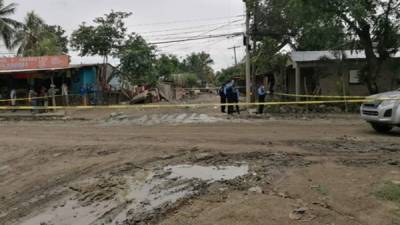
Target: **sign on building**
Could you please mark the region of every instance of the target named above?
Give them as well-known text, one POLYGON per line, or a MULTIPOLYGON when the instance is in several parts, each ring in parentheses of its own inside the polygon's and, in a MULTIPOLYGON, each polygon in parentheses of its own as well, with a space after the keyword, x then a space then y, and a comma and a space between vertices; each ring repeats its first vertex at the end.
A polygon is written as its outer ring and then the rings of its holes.
POLYGON ((57 69, 69 67, 70 60, 69 56, 65 55, 61 55, 59 56, 54 56, 32 57, 6 57, 0 58, 0 70, 27 70, 48 69, 57 69))

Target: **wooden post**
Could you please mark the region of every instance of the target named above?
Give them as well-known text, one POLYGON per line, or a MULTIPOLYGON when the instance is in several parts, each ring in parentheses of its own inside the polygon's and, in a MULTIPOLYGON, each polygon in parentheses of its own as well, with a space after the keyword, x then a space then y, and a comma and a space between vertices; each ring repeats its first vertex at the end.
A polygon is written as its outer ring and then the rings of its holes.
POLYGON ((249 50, 250 44, 250 12, 247 8, 246 10, 246 32, 245 36, 246 52, 246 64, 245 68, 246 76, 246 103, 250 103, 251 101, 251 67, 250 48, 249 50))
MULTIPOLYGON (((296 63, 294 64, 296 73, 295 77, 296 83, 296 95, 299 95, 301 94, 301 73, 299 65, 296 63)), ((296 97, 296 101, 300 101, 300 97, 298 96, 296 97)))
MULTIPOLYGON (((51 94, 50 92, 52 99, 52 107, 56 107, 56 101, 55 97, 56 93, 56 88, 54 82, 54 78, 52 74, 51 81, 51 87, 50 85, 51 94)), ((56 111, 54 108, 53 111, 56 111)))

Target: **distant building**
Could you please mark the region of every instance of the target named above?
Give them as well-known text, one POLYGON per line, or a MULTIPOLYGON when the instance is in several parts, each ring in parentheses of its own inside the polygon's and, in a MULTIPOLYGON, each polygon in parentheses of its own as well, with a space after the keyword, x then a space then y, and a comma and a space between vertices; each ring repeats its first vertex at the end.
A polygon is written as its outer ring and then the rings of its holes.
POLYGON ((79 97, 83 87, 89 92, 98 94, 102 95, 96 101, 97 104, 107 92, 111 91, 111 87, 108 83, 115 68, 108 64, 82 64, 70 65, 70 56, 64 55, 60 56, 26 57, 8 57, 0 58, 0 93, 3 99, 7 99, 11 89, 16 89, 18 98, 24 98, 28 96, 29 89, 33 88, 38 94, 43 86, 49 90, 50 84, 54 84, 61 94, 60 90, 63 83, 67 84, 69 88, 69 92, 72 96, 79 97))
MULTIPOLYGON (((359 95, 363 96, 370 95, 367 86, 360 78, 360 71, 366 64, 366 59, 364 51, 296 51, 289 53, 288 69, 283 80, 283 90, 291 94, 306 94, 311 95, 315 94, 328 95, 359 95)), ((400 87, 400 52, 393 56, 392 60, 384 65, 381 71, 381 75, 377 82, 382 91, 389 91, 400 87)))

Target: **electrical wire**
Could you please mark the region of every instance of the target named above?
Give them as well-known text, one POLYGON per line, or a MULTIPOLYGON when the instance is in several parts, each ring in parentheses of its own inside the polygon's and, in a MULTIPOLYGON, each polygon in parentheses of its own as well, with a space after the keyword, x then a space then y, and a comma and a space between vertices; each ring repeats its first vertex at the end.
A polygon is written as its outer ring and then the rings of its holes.
POLYGON ((240 18, 242 18, 246 15, 236 15, 238 16, 224 17, 208 18, 202 19, 184 20, 178 21, 160 22, 156 23, 138 24, 133 24, 126 27, 138 27, 142 26, 159 25, 173 24, 186 23, 196 22, 205 21, 213 21, 225 19, 240 18))
POLYGON ((241 35, 243 35, 243 32, 237 32, 235 33, 222 34, 214 35, 210 35, 202 37, 197 37, 182 39, 173 40, 169 41, 166 41, 154 42, 148 44, 155 45, 163 44, 174 43, 185 42, 190 41, 206 39, 209 39, 221 37, 233 37, 241 35))
MULTIPOLYGON (((175 40, 178 39, 188 39, 200 37, 204 37, 206 35, 202 35, 198 34, 200 35, 178 36, 165 37, 155 38, 149 38, 149 42, 169 41, 175 40)), ((228 30, 233 33, 240 32, 244 32, 240 29, 234 31, 228 30)), ((228 33, 228 32, 224 30, 219 30, 223 33, 228 33)), ((211 33, 210 35, 212 35, 211 33)))
MULTIPOLYGON (((206 32, 207 33, 212 32, 208 29, 201 29, 203 30, 198 30, 186 32, 170 33, 155 35, 144 35, 142 36, 148 38, 155 37, 167 37, 180 35, 185 34, 193 34, 202 32, 206 32)), ((236 25, 231 25, 237 27, 237 26, 241 26, 244 24, 234 24, 236 25)), ((231 27, 227 27, 231 29, 233 28, 231 27)), ((141 35, 143 34, 141 33, 137 33, 141 35)), ((222 29, 221 27, 220 29, 222 29)), ((226 27, 225 29, 227 29, 226 27)), ((199 35, 201 35, 200 33, 199 35)))
POLYGON ((212 26, 220 25, 225 24, 225 22, 223 23, 219 22, 221 23, 206 24, 197 26, 184 27, 180 28, 175 28, 160 30, 155 30, 147 31, 143 32, 139 31, 136 33, 144 34, 148 34, 159 33, 173 31, 180 31, 193 30, 198 28, 202 28, 212 26))
MULTIPOLYGON (((219 26, 210 30, 208 30, 202 33, 192 37, 187 37, 190 38, 196 38, 202 36, 202 35, 210 33, 214 31, 224 29, 224 27, 229 26, 237 22, 242 21, 240 20, 234 20, 236 21, 231 21, 222 25, 219 26)), ((170 45, 166 47, 172 46, 173 45, 170 45)))

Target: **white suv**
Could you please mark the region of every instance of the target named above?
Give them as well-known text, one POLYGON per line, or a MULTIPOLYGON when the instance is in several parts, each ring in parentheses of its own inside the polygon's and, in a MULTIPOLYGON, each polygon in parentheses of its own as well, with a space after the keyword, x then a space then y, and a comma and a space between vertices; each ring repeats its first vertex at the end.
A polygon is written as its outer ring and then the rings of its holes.
POLYGON ((395 126, 400 126, 400 111, 399 107, 400 103, 400 90, 388 92, 375 95, 368 97, 369 101, 363 104, 360 111, 362 118, 371 124, 374 129, 379 132, 384 133, 390 132, 395 126))

